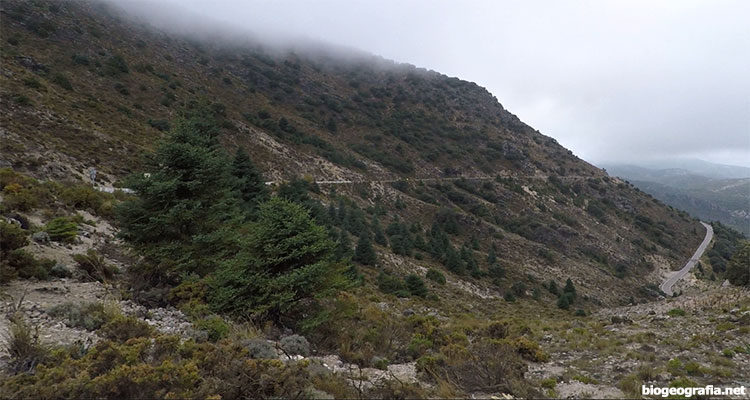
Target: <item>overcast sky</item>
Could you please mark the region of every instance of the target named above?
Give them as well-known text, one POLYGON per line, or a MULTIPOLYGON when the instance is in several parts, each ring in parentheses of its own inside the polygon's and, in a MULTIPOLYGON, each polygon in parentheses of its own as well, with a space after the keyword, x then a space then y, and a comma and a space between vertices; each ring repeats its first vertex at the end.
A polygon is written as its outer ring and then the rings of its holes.
POLYGON ((300 36, 353 47, 401 62, 405 62, 475 82, 492 92, 504 107, 541 132, 553 137, 587 161, 636 161, 640 159, 670 157, 696 157, 715 162, 750 166, 750 1, 695 1, 685 0, 663 1, 569 1, 489 0, 485 1, 401 0, 273 0, 181 0, 177 3, 186 9, 215 20, 264 34, 300 36))

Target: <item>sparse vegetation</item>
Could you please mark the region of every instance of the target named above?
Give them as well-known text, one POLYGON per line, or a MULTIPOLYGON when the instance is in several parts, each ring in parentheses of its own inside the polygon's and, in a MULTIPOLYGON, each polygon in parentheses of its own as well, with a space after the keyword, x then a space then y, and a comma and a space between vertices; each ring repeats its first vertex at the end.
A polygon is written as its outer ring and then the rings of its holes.
POLYGON ((91 249, 84 254, 74 254, 73 258, 84 275, 86 279, 104 282, 112 280, 117 272, 116 267, 108 264, 101 255, 99 255, 95 250, 91 249))
MULTIPOLYGON (((746 325, 717 318, 712 333, 680 339, 644 332, 643 320, 601 318, 600 308, 656 299, 659 287, 643 280, 658 262, 682 262, 700 236, 693 224, 624 184, 618 184, 506 112, 489 93, 474 84, 405 66, 373 70, 367 61, 343 65, 326 56, 314 61, 302 54, 267 54, 261 48, 224 50, 174 36, 150 36, 94 6, 11 1, 3 10, 4 74, 0 74, 8 106, 7 137, 0 146, 12 167, 41 179, 98 168, 96 184, 37 180, 8 168, 0 169, 1 284, 13 279, 71 278, 66 285, 106 288, 107 294, 151 308, 171 306, 182 311, 193 326, 181 337, 162 335, 139 314, 124 315, 109 304, 64 303, 47 311, 70 327, 95 332, 102 340, 90 347, 44 349, 26 325, 18 332, 32 360, 0 383, 0 391, 12 397, 234 398, 265 397, 414 398, 506 393, 519 397, 555 396, 571 379, 596 386, 612 376, 597 363, 614 356, 644 365, 619 385, 633 396, 641 383, 660 378, 667 367, 656 345, 684 351, 719 338, 738 338, 748 333, 746 325), (279 361, 283 355, 336 354, 353 368, 403 369, 403 364, 416 361, 422 386, 392 380, 374 385, 328 372, 315 359, 279 361), (524 378, 529 361, 543 367, 551 358, 570 369, 542 382, 524 378), (77 262, 51 274, 54 263, 31 255, 60 250, 77 262), (91 229, 100 219, 109 219, 133 254, 128 255, 107 229, 91 229), (103 193, 111 181, 134 192, 103 193), (26 249, 32 234, 46 232, 56 244, 41 238, 26 249), (338 184, 316 182, 325 179, 352 181, 338 184), (585 351, 603 355, 591 361, 585 351), (127 265, 120 275, 114 266, 127 265)), ((724 362, 680 359, 673 377, 729 377, 748 350, 731 340, 710 352, 724 362)), ((719 234, 704 272, 742 284, 742 263, 729 235, 719 234)), ((698 319, 676 299, 669 316, 698 319)), ((662 316, 656 316, 667 333, 677 321, 662 316)))

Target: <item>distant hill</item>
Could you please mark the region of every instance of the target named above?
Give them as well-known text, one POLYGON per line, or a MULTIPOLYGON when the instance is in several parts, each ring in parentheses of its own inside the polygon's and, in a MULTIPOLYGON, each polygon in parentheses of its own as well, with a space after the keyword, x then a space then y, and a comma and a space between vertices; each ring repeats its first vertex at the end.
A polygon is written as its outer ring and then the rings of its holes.
POLYGON ((698 159, 667 159, 669 160, 654 161, 638 163, 642 167, 655 170, 668 170, 672 169, 683 170, 695 175, 699 175, 715 179, 733 179, 750 178, 750 168, 742 166, 730 165, 713 163, 698 159))
POLYGON ((698 160, 694 162, 686 161, 682 164, 692 169, 678 168, 654 169, 632 165, 602 165, 610 174, 628 180, 637 187, 669 205, 686 211, 702 220, 719 221, 740 231, 746 236, 750 236, 750 178, 742 176, 749 174, 750 169, 743 167, 714 164, 698 160))

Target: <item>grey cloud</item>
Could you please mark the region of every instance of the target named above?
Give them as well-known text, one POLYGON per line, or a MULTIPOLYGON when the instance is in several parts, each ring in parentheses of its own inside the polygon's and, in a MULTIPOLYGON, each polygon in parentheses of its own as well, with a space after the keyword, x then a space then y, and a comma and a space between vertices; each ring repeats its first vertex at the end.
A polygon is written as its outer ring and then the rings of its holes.
MULTIPOLYGON (((251 30, 267 41, 319 40, 358 49, 475 82, 487 88, 509 109, 530 125, 551 136, 589 161, 636 161, 642 159, 670 157, 697 157, 716 162, 750 165, 750 72, 750 1, 732 1, 562 1, 328 0, 315 1, 291 0, 182 0, 176 3, 154 0, 139 3, 147 9, 180 7, 204 19, 199 30, 208 31, 214 23, 224 29, 251 30)), ((173 16, 158 23, 177 26, 173 16)), ((182 30, 197 31, 195 26, 183 23, 182 30)))

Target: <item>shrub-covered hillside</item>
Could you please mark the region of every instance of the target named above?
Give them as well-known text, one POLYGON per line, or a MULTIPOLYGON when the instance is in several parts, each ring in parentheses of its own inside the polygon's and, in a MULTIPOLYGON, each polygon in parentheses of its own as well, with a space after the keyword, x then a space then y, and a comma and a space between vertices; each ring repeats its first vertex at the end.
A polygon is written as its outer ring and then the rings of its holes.
POLYGON ((494 97, 478 85, 432 72, 364 56, 341 58, 334 52, 313 55, 265 50, 256 44, 222 45, 170 35, 120 17, 117 11, 100 3, 5 2, 2 6, 2 61, 6 72, 0 77, 3 106, 0 111, 5 133, 1 151, 6 165, 42 178, 69 179, 80 176, 92 167, 99 169, 100 185, 119 184, 122 178, 145 166, 140 155, 171 129, 178 116, 206 101, 221 122, 220 140, 230 154, 240 147, 246 151, 268 181, 287 181, 299 177, 317 181, 353 181, 349 184, 317 184, 312 195, 333 208, 351 210, 356 227, 345 229, 354 245, 360 238, 358 225, 376 222, 382 232, 377 253, 405 256, 408 264, 383 256, 380 262, 405 275, 414 271, 404 265, 422 265, 456 275, 502 295, 519 279, 530 291, 544 280, 572 278, 584 292, 599 302, 615 303, 634 295, 646 298, 655 294, 651 285, 660 269, 677 267, 703 235, 695 221, 586 163, 504 110, 494 97))
MULTIPOLYGON (((604 372, 607 385, 629 393, 650 376, 627 375, 601 367, 605 357, 586 365, 576 363, 566 352, 600 350, 602 354, 632 357, 622 346, 632 341, 616 326, 626 320, 607 316, 610 307, 631 305, 645 316, 660 294, 658 286, 666 272, 683 266, 705 235, 699 222, 581 160, 504 109, 492 95, 474 83, 372 57, 322 49, 270 50, 260 43, 196 39, 154 29, 101 2, 35 1, 0 2, 0 297, 0 329, 8 332, 0 349, 0 397, 238 398, 243 397, 390 398, 494 396, 557 397, 556 380, 544 371, 564 370, 558 381, 596 382, 580 374, 604 372)), ((742 257, 748 252, 735 233, 716 224, 716 242, 700 264, 700 284, 717 286, 725 277, 738 285, 748 285, 742 257)), ((734 354, 745 354, 732 332, 745 322, 732 320, 723 339, 734 354)), ((740 290, 731 289, 720 303, 748 307, 740 290)), ((741 359, 720 372, 727 378, 748 364, 741 359)), ((651 339, 635 323, 632 335, 651 339)))

